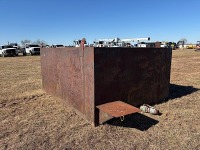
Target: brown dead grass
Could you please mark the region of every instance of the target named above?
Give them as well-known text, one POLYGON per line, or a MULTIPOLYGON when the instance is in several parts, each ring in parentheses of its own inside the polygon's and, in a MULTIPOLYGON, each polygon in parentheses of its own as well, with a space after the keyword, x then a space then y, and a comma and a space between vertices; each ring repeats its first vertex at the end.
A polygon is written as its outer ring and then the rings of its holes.
POLYGON ((154 106, 163 114, 159 116, 147 114, 132 115, 125 117, 124 123, 117 119, 112 120, 105 124, 94 128, 83 119, 78 116, 73 109, 65 107, 60 101, 45 94, 41 87, 40 56, 34 56, 0 58, 0 116, 0 149, 88 149, 140 149, 172 149, 185 150, 200 149, 200 117, 199 113, 200 101, 200 53, 193 50, 178 50, 173 52, 171 80, 170 97, 167 101, 154 106))

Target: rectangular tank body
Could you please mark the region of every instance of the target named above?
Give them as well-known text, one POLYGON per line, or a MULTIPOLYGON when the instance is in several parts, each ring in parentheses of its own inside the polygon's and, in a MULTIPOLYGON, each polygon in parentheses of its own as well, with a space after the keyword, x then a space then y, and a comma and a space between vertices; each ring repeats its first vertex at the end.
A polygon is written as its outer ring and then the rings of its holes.
POLYGON ((43 89, 49 94, 55 97, 62 99, 65 104, 74 107, 78 114, 85 118, 88 121, 95 126, 106 121, 112 117, 108 114, 98 110, 97 106, 111 102, 117 101, 119 100, 134 106, 139 106, 143 104, 153 104, 161 102, 167 98, 169 93, 170 77, 171 64, 172 50, 165 48, 124 48, 120 47, 110 48, 85 47, 84 49, 72 47, 66 48, 45 48, 41 49, 41 65, 43 89))

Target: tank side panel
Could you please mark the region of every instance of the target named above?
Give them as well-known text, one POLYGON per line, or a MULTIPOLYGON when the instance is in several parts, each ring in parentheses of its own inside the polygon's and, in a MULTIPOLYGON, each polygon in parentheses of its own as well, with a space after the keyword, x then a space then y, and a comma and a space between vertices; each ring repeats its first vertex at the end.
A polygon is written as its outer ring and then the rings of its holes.
POLYGON ((82 49, 78 48, 43 48, 41 51, 41 61, 42 77, 43 87, 46 92, 51 95, 62 99, 65 104, 72 106, 78 111, 78 113, 88 120, 88 121, 93 123, 94 113, 94 87, 94 83, 92 79, 94 78, 93 73, 94 75, 93 66, 94 63, 93 58, 93 48, 87 48, 83 51, 82 49))
MULTIPOLYGON (((169 91, 170 78, 171 60, 172 50, 163 48, 95 48, 94 53, 95 69, 95 106, 114 101, 119 100, 126 102, 131 105, 138 106, 145 103, 147 104, 158 103, 162 101, 168 97, 169 91)), ((100 120, 106 120, 110 116, 101 112, 100 113, 100 120)))

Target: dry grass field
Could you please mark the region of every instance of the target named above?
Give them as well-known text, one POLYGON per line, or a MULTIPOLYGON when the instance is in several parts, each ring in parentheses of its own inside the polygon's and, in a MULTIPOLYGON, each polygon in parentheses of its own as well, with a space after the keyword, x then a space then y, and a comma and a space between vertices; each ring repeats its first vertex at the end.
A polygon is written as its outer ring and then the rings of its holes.
POLYGON ((135 149, 158 150, 164 150, 168 149, 175 150, 195 150, 200 149, 200 60, 200 53, 193 50, 175 50, 173 53, 171 75, 170 97, 165 102, 155 105, 163 115, 139 114, 135 114, 126 116, 124 121, 122 122, 117 118, 95 128, 78 116, 72 108, 63 106, 62 102, 45 93, 42 89, 41 71, 40 64, 40 56, 25 56, 0 58, 0 150, 9 149, 39 149, 43 150, 56 149, 82 149, 86 150, 90 149, 95 150, 131 150, 135 149))

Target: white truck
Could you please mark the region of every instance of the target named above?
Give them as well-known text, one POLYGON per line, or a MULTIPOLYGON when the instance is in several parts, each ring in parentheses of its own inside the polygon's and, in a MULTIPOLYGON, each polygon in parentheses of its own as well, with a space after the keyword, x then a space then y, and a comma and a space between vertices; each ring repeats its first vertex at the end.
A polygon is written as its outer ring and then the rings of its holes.
POLYGON ((16 52, 16 48, 12 47, 14 46, 8 45, 3 45, 1 46, 0 47, 0 56, 4 57, 9 56, 17 56, 16 52))
POLYGON ((31 55, 40 55, 40 46, 36 44, 25 44, 25 46, 23 54, 24 55, 30 54, 31 55))
POLYGON ((20 46, 16 43, 11 43, 8 45, 14 46, 12 47, 16 48, 16 56, 18 56, 18 55, 21 51, 20 50, 20 46))

